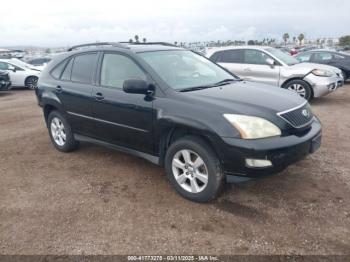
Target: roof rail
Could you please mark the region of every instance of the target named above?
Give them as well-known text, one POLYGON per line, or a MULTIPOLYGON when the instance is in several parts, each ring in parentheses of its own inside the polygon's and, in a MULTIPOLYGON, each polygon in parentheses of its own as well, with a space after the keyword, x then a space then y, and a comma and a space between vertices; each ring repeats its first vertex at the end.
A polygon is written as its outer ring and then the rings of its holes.
POLYGON ((69 50, 66 51, 71 51, 79 48, 93 46, 110 46, 122 48, 126 49, 130 49, 129 48, 121 43, 115 42, 96 42, 94 43, 90 43, 78 45, 73 46, 67 49, 69 50))
POLYGON ((177 47, 179 46, 170 43, 164 42, 118 42, 122 44, 137 45, 161 45, 168 46, 177 47))

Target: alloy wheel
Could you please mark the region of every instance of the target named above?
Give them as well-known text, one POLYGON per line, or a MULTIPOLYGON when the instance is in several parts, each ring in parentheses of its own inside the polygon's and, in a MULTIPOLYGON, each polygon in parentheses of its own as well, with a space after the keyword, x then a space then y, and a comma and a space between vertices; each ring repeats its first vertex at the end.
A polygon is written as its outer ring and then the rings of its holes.
POLYGON ((174 177, 177 182, 182 188, 188 192, 193 193, 198 193, 204 190, 208 183, 208 170, 206 165, 202 158, 196 153, 190 150, 185 149, 177 152, 174 156, 172 162, 172 169, 174 177))
POLYGON ((50 127, 52 136, 56 144, 61 147, 65 145, 66 141, 66 134, 64 125, 62 121, 58 117, 54 117, 51 122, 51 123, 50 127))
POLYGON ((304 87, 300 84, 293 84, 289 86, 288 89, 289 90, 295 91, 297 93, 302 97, 305 98, 306 96, 306 91, 305 87, 304 87))
POLYGON ((39 78, 34 77, 30 77, 27 81, 26 85, 27 87, 27 88, 31 89, 35 89, 37 87, 38 79, 39 78))

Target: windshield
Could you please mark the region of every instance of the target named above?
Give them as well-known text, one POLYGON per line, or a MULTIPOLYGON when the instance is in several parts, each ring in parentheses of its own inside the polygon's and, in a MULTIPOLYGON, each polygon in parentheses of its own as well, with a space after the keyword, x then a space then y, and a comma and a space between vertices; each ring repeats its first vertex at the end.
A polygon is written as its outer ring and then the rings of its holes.
POLYGON ((170 87, 176 90, 186 89, 194 87, 207 86, 214 85, 222 81, 233 80, 238 80, 238 78, 232 75, 204 57, 187 50, 178 50, 174 51, 159 51, 139 53, 139 54, 159 75, 170 87))
POLYGON ((272 48, 265 49, 278 59, 282 61, 283 62, 288 65, 292 65, 300 63, 297 59, 290 55, 277 49, 273 48, 272 48))

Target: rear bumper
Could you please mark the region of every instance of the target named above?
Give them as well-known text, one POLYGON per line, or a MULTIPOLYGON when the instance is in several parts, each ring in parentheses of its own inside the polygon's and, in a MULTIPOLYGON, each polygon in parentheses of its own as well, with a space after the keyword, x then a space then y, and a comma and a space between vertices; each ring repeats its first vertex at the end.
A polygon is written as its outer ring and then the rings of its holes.
POLYGON ((248 140, 233 138, 222 138, 223 142, 221 154, 224 172, 229 176, 231 175, 244 177, 257 178, 278 173, 285 169, 289 165, 302 159, 309 154, 314 152, 320 146, 321 136, 321 125, 318 120, 315 119, 307 133, 301 136, 293 135, 288 136, 253 140, 248 140), (250 167, 246 165, 246 159, 252 159, 267 160, 271 161, 272 165, 267 167, 250 167))
POLYGON ((308 82, 311 86, 313 90, 314 94, 314 97, 320 97, 328 94, 334 91, 339 87, 343 86, 344 82, 344 81, 343 77, 339 76, 329 77, 320 77, 311 73, 304 77, 304 80, 308 82))

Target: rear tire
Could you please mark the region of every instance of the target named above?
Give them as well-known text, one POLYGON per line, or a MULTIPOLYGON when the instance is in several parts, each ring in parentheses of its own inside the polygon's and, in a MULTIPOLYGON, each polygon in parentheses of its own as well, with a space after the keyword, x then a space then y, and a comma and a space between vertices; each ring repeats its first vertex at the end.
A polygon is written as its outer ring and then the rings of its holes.
POLYGON ((295 92, 300 96, 304 98, 309 101, 312 100, 313 96, 313 93, 311 88, 309 84, 306 82, 302 80, 293 80, 288 82, 282 87, 284 88, 295 92))
POLYGON ((171 144, 166 153, 165 160, 165 166, 167 178, 178 193, 185 198, 195 202, 208 202, 215 199, 219 194, 222 189, 224 181, 224 177, 219 160, 213 151, 202 139, 192 136, 188 136, 178 140, 171 144))
POLYGON ((79 145, 79 143, 74 139, 74 135, 71 128, 69 124, 61 113, 57 111, 53 111, 49 114, 47 122, 48 124, 48 129, 51 140, 56 149, 62 152, 69 152, 75 150, 79 145))

